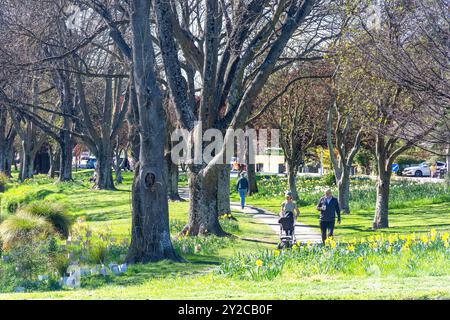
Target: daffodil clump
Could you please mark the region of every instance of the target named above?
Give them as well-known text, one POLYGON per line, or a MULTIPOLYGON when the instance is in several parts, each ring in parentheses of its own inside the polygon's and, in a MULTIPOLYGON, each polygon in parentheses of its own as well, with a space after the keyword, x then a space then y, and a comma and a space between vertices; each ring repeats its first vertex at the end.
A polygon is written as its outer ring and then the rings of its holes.
POLYGON ((220 267, 219 272, 228 276, 257 281, 266 280, 271 280, 282 274, 294 278, 308 277, 317 275, 338 276, 398 276, 402 277, 421 276, 450 275, 450 253, 449 244, 450 240, 448 232, 439 232, 433 229, 428 233, 413 234, 380 234, 368 237, 341 242, 329 237, 324 244, 314 244, 310 242, 303 244, 297 244, 290 250, 268 250, 246 255, 239 255, 227 261, 220 267))
POLYGON ((230 233, 234 233, 238 231, 239 231, 239 224, 235 217, 231 214, 224 214, 219 217, 219 220, 221 225, 224 230, 230 233))

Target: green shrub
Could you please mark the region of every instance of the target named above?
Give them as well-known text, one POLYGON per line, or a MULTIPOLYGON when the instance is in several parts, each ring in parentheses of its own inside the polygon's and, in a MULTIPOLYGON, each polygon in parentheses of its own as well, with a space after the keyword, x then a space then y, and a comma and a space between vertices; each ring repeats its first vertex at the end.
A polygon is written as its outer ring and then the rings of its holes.
POLYGON ((3 243, 4 248, 10 248, 17 245, 21 245, 25 243, 31 242, 46 238, 50 234, 54 232, 54 231, 50 223, 45 219, 41 217, 31 215, 24 212, 20 212, 10 216, 0 224, 0 237, 3 243))
POLYGON ((52 263, 53 267, 61 278, 65 276, 70 265, 70 259, 64 254, 63 254, 58 253, 53 256, 52 263))
POLYGON ((425 161, 424 159, 415 156, 409 155, 400 155, 400 156, 396 158, 395 162, 400 165, 416 165, 421 163, 425 161))
POLYGON ((60 289, 60 285, 57 277, 52 273, 55 271, 53 259, 55 256, 49 252, 49 245, 52 240, 33 241, 22 243, 11 248, 7 253, 8 259, 4 262, 0 262, 0 292, 12 292, 18 287, 22 287, 27 291, 46 290, 44 291, 60 289), (38 275, 47 275, 46 279, 39 279, 38 275))
POLYGON ((107 260, 108 252, 108 248, 106 244, 107 243, 101 242, 100 241, 93 244, 88 248, 87 252, 87 256, 88 262, 95 264, 105 264, 107 260))
POLYGON ((52 224, 55 229, 59 234, 65 238, 67 238, 69 234, 71 226, 73 222, 70 216, 67 212, 66 208, 63 204, 47 201, 36 201, 27 205, 24 209, 24 211, 31 215, 40 217, 45 218, 48 222, 52 224))
POLYGON ((322 183, 326 186, 331 186, 329 187, 336 185, 336 180, 335 175, 333 171, 330 172, 322 176, 322 183))

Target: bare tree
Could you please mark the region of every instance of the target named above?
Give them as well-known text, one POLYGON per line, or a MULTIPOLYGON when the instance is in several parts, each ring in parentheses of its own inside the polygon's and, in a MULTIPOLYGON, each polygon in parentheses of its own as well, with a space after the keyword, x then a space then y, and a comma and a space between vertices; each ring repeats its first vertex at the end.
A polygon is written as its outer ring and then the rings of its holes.
POLYGON ((173 248, 170 237, 166 180, 164 166, 165 127, 163 103, 161 93, 156 80, 156 65, 151 33, 150 18, 150 2, 145 0, 131 0, 130 9, 133 43, 133 70, 139 114, 140 151, 138 164, 136 166, 133 187, 132 239, 127 258, 131 263, 145 262, 163 259, 178 259, 173 248))
POLYGON ((327 138, 327 145, 329 150, 331 163, 332 163, 338 192, 339 204, 342 211, 346 214, 350 214, 349 198, 350 200, 350 174, 354 159, 360 148, 363 131, 363 127, 357 120, 361 115, 361 111, 358 107, 358 101, 354 99, 354 92, 359 90, 360 79, 351 78, 343 72, 339 72, 339 64, 333 77, 332 94, 333 95, 332 102, 329 106, 326 126, 327 138))
MULTIPOLYGON (((420 47, 430 39, 426 35, 428 31, 441 38, 442 34, 434 34, 436 30, 416 28, 416 21, 411 20, 411 13, 422 15, 418 9, 416 1, 407 3, 401 0, 380 3, 381 16, 379 25, 374 28, 369 27, 363 18, 349 30, 345 52, 346 63, 350 66, 350 78, 356 79, 360 76, 362 87, 355 92, 359 97, 358 102, 366 114, 366 120, 365 125, 375 140, 375 152, 378 172, 377 185, 377 200, 373 227, 376 229, 389 227, 388 217, 389 205, 390 182, 392 173, 392 164, 399 155, 416 145, 423 143, 441 125, 449 119, 441 100, 446 97, 442 90, 446 85, 438 75, 433 79, 426 77, 438 70, 442 71, 442 60, 436 56, 424 54, 425 50, 420 47), (392 73, 387 71, 390 65, 399 71, 406 60, 401 60, 410 54, 409 63, 413 63, 412 56, 425 58, 415 71, 413 66, 408 67, 412 73, 422 74, 422 82, 414 80, 415 84, 397 81, 401 78, 392 77, 392 73), (387 63, 386 57, 393 52, 398 53, 402 52, 407 55, 398 56, 399 60, 394 59, 387 63), (426 83, 430 90, 423 90, 419 88, 426 83), (426 33, 416 33, 419 29, 426 33), (418 49, 417 55, 412 54, 418 49)), ((439 29, 443 21, 439 19, 438 23, 439 29)), ((410 79, 416 78, 414 74, 410 73, 410 79)), ((432 1, 431 5, 435 8, 436 1, 432 1)))
MULTIPOLYGON (((112 176, 113 156, 113 148, 117 138, 120 129, 123 125, 129 102, 129 90, 124 87, 122 79, 113 75, 104 78, 104 96, 103 100, 99 106, 89 106, 86 96, 85 89, 80 73, 76 73, 76 82, 78 101, 78 105, 81 111, 83 121, 81 127, 83 132, 82 139, 86 143, 97 158, 96 177, 95 187, 99 189, 114 189, 114 185, 112 176)), ((91 103, 96 104, 95 98, 91 103)))
POLYGON ((284 152, 287 168, 288 184, 295 200, 299 200, 297 189, 297 175, 305 160, 305 156, 309 149, 315 146, 325 129, 326 117, 326 106, 330 103, 331 97, 324 80, 319 79, 330 77, 328 70, 317 64, 304 66, 302 71, 280 72, 272 76, 262 93, 262 106, 256 109, 256 114, 248 121, 258 121, 260 125, 278 129, 280 133, 280 144, 284 152))
MULTIPOLYGON (((326 13, 319 14, 321 1, 243 1, 235 2, 207 0, 201 3, 196 1, 193 7, 184 2, 180 3, 156 0, 155 5, 159 43, 164 64, 165 75, 176 108, 175 110, 182 128, 192 131, 196 121, 201 122, 203 130, 214 128, 228 132, 225 136, 225 145, 234 144, 234 136, 229 129, 243 128, 252 109, 253 103, 269 77, 274 72, 293 62, 314 54, 327 37, 335 36, 332 31, 325 36, 317 37, 323 30, 325 25, 329 28, 332 23, 326 19, 326 13), (184 64, 177 49, 181 49, 182 57, 194 67, 199 80, 201 93, 200 106, 196 113, 190 90, 181 70, 184 64), (291 45, 296 48, 294 56, 286 55, 284 61, 280 59, 297 31, 301 40, 292 40, 291 45), (180 24, 178 17, 188 15, 191 23, 188 29, 180 24)), ((189 164, 190 194, 190 207, 189 220, 183 232, 190 235, 207 234, 225 235, 218 221, 217 187, 219 179, 219 164, 226 162, 225 147, 216 152, 214 160, 209 163, 189 164)))

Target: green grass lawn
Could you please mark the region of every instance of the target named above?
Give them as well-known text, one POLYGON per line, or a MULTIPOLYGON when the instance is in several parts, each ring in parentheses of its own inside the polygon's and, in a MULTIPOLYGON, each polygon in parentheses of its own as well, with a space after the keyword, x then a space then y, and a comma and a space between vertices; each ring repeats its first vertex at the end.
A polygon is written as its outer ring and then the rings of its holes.
MULTIPOLYGON (((386 233, 398 233, 425 232, 433 228, 437 230, 450 230, 450 202, 435 204, 424 204, 422 205, 415 203, 409 207, 390 210, 389 220, 390 228, 375 231, 371 228, 374 215, 374 209, 356 210, 352 211, 350 215, 342 215, 342 221, 341 225, 336 225, 335 237, 338 239, 347 240, 355 237, 368 236, 386 233)), ((318 218, 319 214, 314 205, 300 208, 301 215, 299 221, 310 226, 318 232, 320 232, 318 218)), ((249 197, 248 204, 253 206, 260 207, 275 213, 278 213, 280 209, 280 203, 284 200, 280 198, 264 199, 249 197)))
MULTIPOLYGON (((416 277, 402 277, 383 275, 376 277, 371 276, 319 275, 308 277, 291 276, 284 274, 271 281, 265 280, 258 282, 228 277, 216 272, 221 263, 239 255, 249 254, 266 249, 274 249, 278 239, 277 235, 267 226, 253 219, 251 215, 233 212, 239 223, 239 230, 234 232, 236 238, 226 242, 226 246, 211 254, 185 254, 185 263, 174 263, 166 261, 144 265, 131 266, 124 275, 84 280, 82 289, 24 293, 0 293, 0 299, 218 299, 359 299, 450 298, 450 272, 444 275, 416 277)), ((74 174, 75 182, 59 184, 41 177, 32 182, 12 186, 0 197, 2 210, 14 196, 31 202, 35 197, 64 203, 68 206, 70 214, 76 219, 82 218, 94 231, 100 232, 107 228, 111 230, 111 235, 119 239, 129 238, 131 225, 130 189, 132 176, 128 172, 124 176, 124 184, 118 187, 118 191, 106 191, 92 190, 87 180, 92 171, 80 171, 74 174)), ((356 210, 350 215, 343 217, 343 224, 337 229, 336 236, 345 240, 355 237, 391 232, 404 233, 427 231, 431 228, 450 231, 450 202, 436 204, 425 202, 421 205, 416 201, 410 206, 391 210, 390 220, 391 229, 375 232, 370 229, 374 210, 356 210)), ((187 221, 188 202, 171 202, 169 206, 171 224, 183 224, 187 221)), ((277 213, 282 199, 276 196, 272 198, 250 197, 248 203, 277 213)), ((301 221, 316 228, 318 215, 312 205, 301 207, 301 221)), ((237 201, 236 193, 232 193, 232 201, 237 201)))

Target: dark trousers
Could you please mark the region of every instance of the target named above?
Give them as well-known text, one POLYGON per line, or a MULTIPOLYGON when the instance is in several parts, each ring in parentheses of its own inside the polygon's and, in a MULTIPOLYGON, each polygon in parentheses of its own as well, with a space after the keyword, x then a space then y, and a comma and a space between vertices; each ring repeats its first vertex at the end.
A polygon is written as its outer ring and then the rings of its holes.
POLYGON ((320 221, 320 225, 322 241, 325 242, 327 238, 327 230, 328 232, 328 237, 332 237, 335 225, 335 221, 334 220, 332 221, 320 221))

